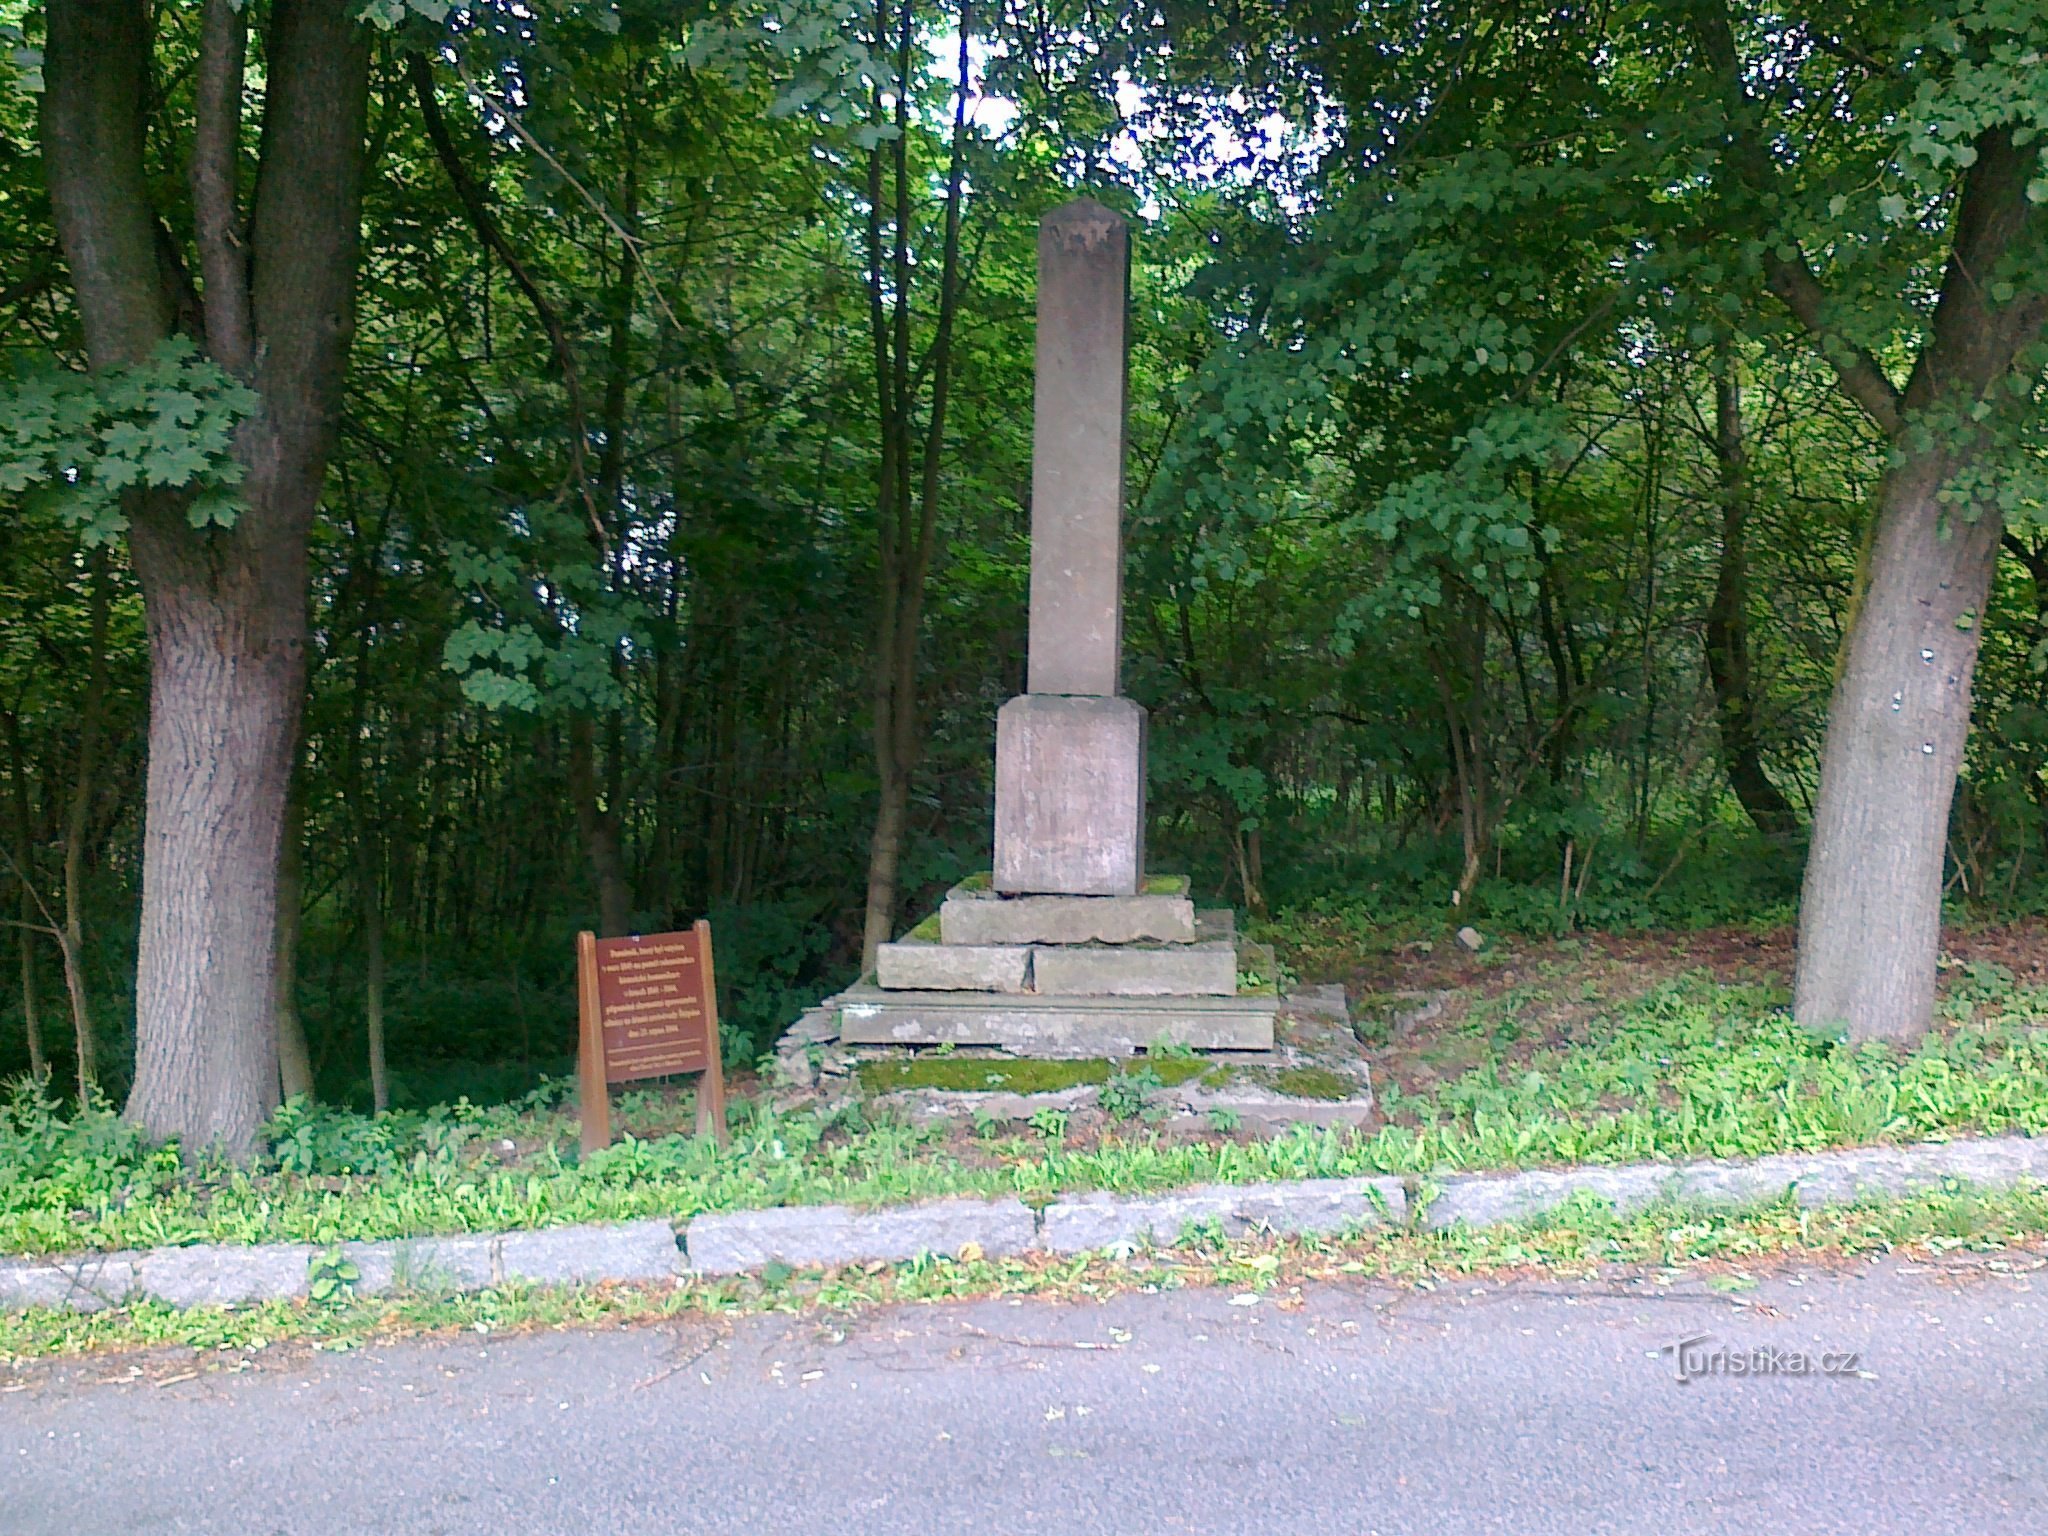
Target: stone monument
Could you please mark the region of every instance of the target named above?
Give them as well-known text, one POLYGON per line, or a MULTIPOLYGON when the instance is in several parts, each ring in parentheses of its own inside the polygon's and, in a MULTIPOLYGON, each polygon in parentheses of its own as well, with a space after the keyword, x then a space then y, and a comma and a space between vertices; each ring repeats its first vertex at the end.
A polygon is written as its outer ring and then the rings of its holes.
POLYGON ((998 711, 993 870, 950 891, 938 915, 880 951, 875 975, 824 1006, 838 1009, 840 1040, 855 1045, 977 1044, 1040 1057, 1122 1055, 1162 1042, 1208 1049, 1270 1050, 1277 1006, 1272 958, 1238 942, 1229 911, 1196 913, 1185 877, 1147 877, 1144 867, 1146 715, 1121 693, 1122 561, 1128 232, 1120 215, 1085 197, 1052 211, 1040 228, 1027 692, 998 711))

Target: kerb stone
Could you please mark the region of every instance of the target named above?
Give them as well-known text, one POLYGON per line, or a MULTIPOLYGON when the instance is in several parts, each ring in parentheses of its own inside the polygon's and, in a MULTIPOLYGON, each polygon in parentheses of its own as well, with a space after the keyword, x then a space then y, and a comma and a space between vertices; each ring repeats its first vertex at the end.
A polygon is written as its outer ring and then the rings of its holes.
POLYGON ((139 1256, 138 1288, 145 1294, 179 1308, 235 1305, 249 1302, 303 1297, 309 1289, 309 1264, 316 1249, 310 1244, 210 1245, 152 1249, 139 1256))
POLYGON ((1032 950, 1026 946, 934 944, 922 942, 897 942, 878 946, 875 978, 882 988, 899 990, 954 990, 1012 993, 1027 991, 1031 983, 1032 950))
POLYGON ((998 892, 1134 897, 1141 890, 1145 812, 1145 710, 1127 698, 1026 695, 1012 699, 998 712, 993 884, 998 892))
POLYGON ((941 905, 941 929, 945 946, 988 944, 1058 945, 1091 943, 1192 942, 1197 936, 1194 903, 1184 895, 1140 895, 1105 897, 1042 895, 1003 896, 987 891, 963 892, 955 889, 941 905))
POLYGON ((681 1270, 681 1256, 673 1229, 667 1220, 652 1220, 626 1224, 593 1224, 525 1232, 507 1232, 501 1240, 501 1267, 504 1278, 540 1284, 569 1284, 611 1281, 653 1281, 671 1278, 681 1270))
POLYGON ((363 1296, 399 1291, 439 1294, 487 1289, 502 1279, 497 1262, 497 1235, 473 1234, 343 1244, 341 1253, 359 1271, 354 1289, 363 1296))
POLYGON ((0 1262, 0 1310, 17 1310, 35 1307, 91 1311, 125 1303, 138 1288, 138 1255, 131 1253, 95 1254, 44 1261, 0 1262))
POLYGON ((885 1210, 858 1211, 842 1206, 817 1206, 699 1215, 688 1224, 685 1240, 688 1267, 704 1274, 744 1273, 777 1262, 794 1267, 823 1267, 870 1261, 905 1261, 926 1253, 956 1257, 970 1242, 989 1257, 1019 1253, 1030 1245, 1036 1228, 1031 1211, 1015 1198, 987 1201, 959 1199, 885 1210))
POLYGON ((1227 1236, 1238 1237, 1257 1232, 1292 1233, 1334 1233, 1400 1222, 1406 1215, 1405 1191, 1400 1181, 1389 1177, 1242 1185, 1211 1185, 1149 1198, 1094 1194, 1054 1202, 1045 1209, 1039 1242, 1047 1250, 1072 1253, 1144 1243, 1171 1244, 1189 1227, 1217 1223, 1227 1236))

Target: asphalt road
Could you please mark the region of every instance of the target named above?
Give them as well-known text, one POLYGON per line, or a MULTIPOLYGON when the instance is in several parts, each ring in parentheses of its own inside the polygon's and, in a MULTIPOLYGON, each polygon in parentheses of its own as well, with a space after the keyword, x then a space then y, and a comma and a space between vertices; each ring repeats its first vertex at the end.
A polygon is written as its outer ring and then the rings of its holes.
POLYGON ((886 1309, 849 1320, 786 1316, 303 1354, 189 1376, 193 1361, 113 1358, 0 1375, 0 1532, 113 1533, 1218 1532, 2031 1532, 2048 1528, 2048 1277, 2020 1255, 1926 1270, 1865 1264, 1837 1272, 1788 1270, 1735 1297, 1691 1283, 1446 1284, 1434 1292, 1325 1287, 1233 1306, 1231 1293, 1190 1290, 1072 1305, 991 1303, 886 1309), (1713 1349, 1799 1351, 1844 1373, 1679 1379, 1671 1343, 1704 1333, 1687 1358, 1699 1365, 1713 1349))

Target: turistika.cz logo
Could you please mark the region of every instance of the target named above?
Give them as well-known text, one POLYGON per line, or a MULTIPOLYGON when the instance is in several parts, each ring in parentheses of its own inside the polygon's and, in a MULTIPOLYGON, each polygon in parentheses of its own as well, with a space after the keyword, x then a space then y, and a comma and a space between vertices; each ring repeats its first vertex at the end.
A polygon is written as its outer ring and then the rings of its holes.
POLYGON ((1739 1349, 1713 1343, 1711 1335, 1703 1333, 1681 1338, 1656 1352, 1671 1359, 1675 1378, 1681 1384, 1712 1377, 1754 1378, 1759 1377, 1865 1378, 1870 1374, 1863 1369, 1860 1351, 1833 1351, 1813 1352, 1768 1346, 1739 1349))

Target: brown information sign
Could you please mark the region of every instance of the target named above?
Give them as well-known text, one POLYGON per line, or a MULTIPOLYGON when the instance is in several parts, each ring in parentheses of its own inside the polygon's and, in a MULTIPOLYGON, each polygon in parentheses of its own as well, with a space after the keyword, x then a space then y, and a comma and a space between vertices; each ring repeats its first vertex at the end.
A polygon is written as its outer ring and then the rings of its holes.
POLYGON ((698 1131, 713 1130, 724 1139, 725 1116, 709 923, 699 920, 690 931, 599 940, 587 931, 578 938, 580 1036, 579 1069, 585 1151, 609 1144, 609 1084, 691 1071, 705 1074, 698 1095, 698 1131))

